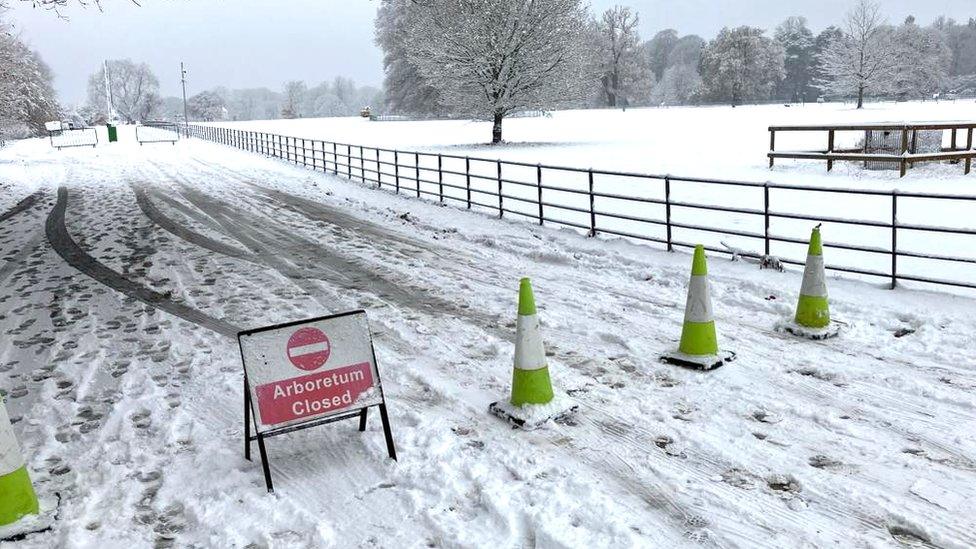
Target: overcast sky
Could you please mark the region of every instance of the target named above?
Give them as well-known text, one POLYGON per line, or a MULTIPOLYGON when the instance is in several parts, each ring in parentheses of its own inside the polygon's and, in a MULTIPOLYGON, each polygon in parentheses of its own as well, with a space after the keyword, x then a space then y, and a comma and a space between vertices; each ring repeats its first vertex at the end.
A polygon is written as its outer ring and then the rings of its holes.
MULTIPOLYGON (((189 95, 221 84, 231 88, 266 86, 278 90, 286 80, 299 79, 314 84, 343 74, 359 83, 379 86, 382 81, 381 53, 373 44, 373 20, 379 0, 142 0, 139 8, 124 0, 102 0, 103 10, 70 8, 63 12, 68 21, 17 0, 10 14, 23 35, 54 69, 57 88, 63 101, 71 105, 85 100, 87 76, 96 70, 103 59, 129 58, 151 64, 160 81, 163 95, 179 95, 179 61, 187 62, 189 95)), ((853 0, 591 0, 595 12, 616 4, 630 5, 640 13, 642 37, 649 38, 664 27, 711 38, 721 27, 747 24, 771 28, 789 15, 805 15, 815 33, 827 25, 839 23, 853 0)), ((976 16, 976 3, 972 0, 879 0, 891 23, 900 22, 911 13, 925 24, 942 14, 964 21, 976 16)))

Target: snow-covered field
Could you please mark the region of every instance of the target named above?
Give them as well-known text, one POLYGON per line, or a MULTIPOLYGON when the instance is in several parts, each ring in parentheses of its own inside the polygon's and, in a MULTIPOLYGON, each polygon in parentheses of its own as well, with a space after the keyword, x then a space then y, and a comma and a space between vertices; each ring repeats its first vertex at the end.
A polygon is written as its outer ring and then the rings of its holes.
MULTIPOLYGON (((800 341, 771 329, 793 309, 801 277, 713 257, 709 265, 721 344, 739 354, 737 362, 704 374, 661 364, 656 357, 678 343, 691 256, 437 206, 202 141, 139 147, 124 127, 120 143, 91 149, 51 150, 45 141, 17 142, 0 151, 0 380, 38 491, 63 498, 54 530, 31 537, 16 547, 323 547, 976 547, 976 352, 976 300, 907 289, 888 291, 860 281, 829 279, 833 312, 846 325, 842 337, 825 342, 800 341), (277 493, 265 494, 260 464, 242 459, 242 371, 232 329, 261 326, 360 307, 370 315, 400 460, 389 461, 376 416, 362 435, 353 421, 299 432, 268 441, 277 493), (529 433, 512 430, 485 410, 510 389, 517 283, 520 276, 532 276, 555 382, 581 405, 578 420, 529 433), (81 248, 66 256, 100 280, 74 269, 61 256, 73 241, 81 248), (205 315, 191 322, 164 311, 189 309, 205 315), (155 307, 133 297, 153 295, 155 307)), ((584 147, 542 146, 513 152, 542 160, 547 151, 602 166, 584 147)), ((952 169, 931 168, 948 185, 957 185, 952 169)), ((763 162, 762 146, 740 161, 747 166, 763 162)), ((338 128, 317 136, 359 142, 338 128)), ((648 149, 643 168, 649 170, 662 156, 648 149)), ((693 167, 699 160, 684 158, 666 168, 693 167)), ((512 121, 508 136, 519 140, 519 121, 512 121)), ((885 184, 873 173, 859 183, 885 184)), ((915 173, 905 184, 925 185, 915 173)), ((814 173, 798 166, 792 175, 814 173)))
MULTIPOLYGON (((776 169, 768 170, 769 125, 956 120, 976 120, 976 101, 869 103, 861 111, 846 103, 785 105, 647 108, 622 110, 555 111, 548 117, 506 119, 504 125, 506 145, 490 146, 491 123, 467 120, 374 122, 358 117, 213 123, 219 126, 362 145, 466 155, 585 168, 764 182, 769 181, 793 184, 976 194, 976 175, 963 178, 961 166, 921 165, 900 181, 895 172, 862 170, 857 163, 838 163, 829 175, 822 162, 778 160, 776 169)), ((777 151, 826 148, 824 134, 782 133, 777 135, 777 151)), ((838 133, 837 148, 854 144, 864 135, 838 133)), ((964 133, 958 143, 965 144, 964 133)))
MULTIPOLYGON (((976 196, 976 173, 965 177, 961 164, 919 164, 902 180, 895 171, 865 170, 857 163, 838 163, 830 174, 820 162, 779 160, 774 170, 767 169, 768 125, 786 124, 976 119, 976 102, 970 101, 871 104, 859 111, 843 104, 773 105, 765 106, 566 111, 552 113, 552 117, 512 119, 505 122, 508 145, 497 147, 478 145, 491 134, 488 122, 458 121, 374 122, 359 118, 260 121, 218 124, 225 127, 360 145, 554 165, 641 173, 776 183, 819 188, 840 188, 976 196)), ((673 230, 673 239, 723 249, 725 244, 754 253, 764 252, 765 217, 761 214, 721 212, 676 206, 671 212, 673 222, 687 226, 673 230), (761 237, 737 236, 689 229, 689 224, 724 229, 761 237)), ((894 210, 891 197, 774 189, 768 193, 771 211, 819 219, 836 218, 890 224, 894 210)), ((837 245, 828 256, 828 263, 844 268, 890 274, 892 261, 888 254, 844 249, 845 244, 883 251, 892 249, 891 229, 828 222, 823 225, 827 243, 837 245)), ((901 196, 897 203, 898 223, 976 230, 976 200, 966 202, 901 196)), ((671 186, 671 201, 763 211, 764 189, 675 181, 671 186)), ((976 236, 901 229, 896 237, 899 252, 976 259, 976 236)), ((976 264, 908 257, 899 259, 898 272, 904 276, 965 282, 976 279, 976 264)), ((793 241, 771 243, 770 254, 801 262, 811 221, 774 216, 769 227, 770 234, 793 241)), ((598 175, 594 179, 595 192, 664 200, 664 180, 598 175)), ((589 227, 587 195, 545 190, 543 201, 583 211, 547 208, 546 216, 589 227)), ((664 205, 598 197, 593 207, 598 211, 663 222, 666 216, 664 205)), ((661 239, 666 237, 664 225, 597 215, 596 224, 601 229, 661 239)), ((505 206, 530 218, 537 215, 535 188, 505 183, 504 193, 527 201, 507 200, 505 206)), ((779 133, 777 150, 826 148, 824 133, 779 133)), ((436 179, 437 157, 398 156, 405 187, 416 172, 410 166, 419 161, 421 178, 436 179)), ((587 174, 545 169, 543 183, 584 192, 588 187, 587 174)), ((495 162, 472 161, 470 171, 487 179, 472 179, 472 188, 497 193, 495 162)), ((465 159, 444 158, 445 183, 464 187, 465 159)), ((535 184, 535 167, 503 166, 502 178, 535 184)), ((366 169, 377 169, 376 160, 392 163, 395 155, 384 150, 377 160, 369 150, 362 163, 366 169)), ((854 146, 863 135, 850 132, 839 134, 837 147, 854 146)), ((353 146, 353 175, 359 176, 359 152, 353 146)), ((385 166, 385 182, 393 184, 392 167, 385 166)), ((465 191, 447 188, 447 194, 462 199, 465 191)), ((476 194, 474 200, 491 204, 496 199, 476 194)), ((423 191, 437 191, 436 185, 422 184, 423 191)), ((870 277, 874 283, 888 283, 885 277, 870 277)), ((965 144, 965 133, 958 134, 958 144, 965 144)))

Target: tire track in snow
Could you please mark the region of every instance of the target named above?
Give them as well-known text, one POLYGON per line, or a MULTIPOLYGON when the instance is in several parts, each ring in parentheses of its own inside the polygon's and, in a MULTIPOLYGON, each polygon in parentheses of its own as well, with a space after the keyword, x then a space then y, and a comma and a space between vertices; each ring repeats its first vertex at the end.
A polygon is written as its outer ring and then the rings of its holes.
POLYGON ((183 240, 213 252, 254 263, 262 263, 254 255, 234 246, 228 245, 189 229, 181 225, 165 215, 159 209, 150 199, 150 192, 145 186, 130 184, 136 197, 136 202, 147 218, 166 231, 183 240))
POLYGON ((0 223, 1 223, 33 207, 44 194, 44 190, 38 190, 20 201, 6 212, 0 214, 0 223))
POLYGON ((197 325, 209 329, 227 337, 235 337, 241 329, 229 323, 177 302, 162 294, 125 278, 85 252, 72 238, 66 226, 65 217, 69 199, 69 189, 62 185, 58 190, 57 202, 47 219, 45 227, 47 238, 53 249, 71 266, 97 281, 114 290, 197 325))

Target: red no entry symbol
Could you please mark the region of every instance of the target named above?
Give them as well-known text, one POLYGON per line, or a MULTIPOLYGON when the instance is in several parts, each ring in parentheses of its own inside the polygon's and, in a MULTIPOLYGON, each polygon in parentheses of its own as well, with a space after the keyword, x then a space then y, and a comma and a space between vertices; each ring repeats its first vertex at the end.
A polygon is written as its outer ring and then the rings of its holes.
POLYGON ((306 327, 298 330, 289 338, 287 346, 287 355, 292 364, 301 370, 312 371, 318 369, 328 360, 331 352, 331 344, 325 333, 318 328, 306 327))

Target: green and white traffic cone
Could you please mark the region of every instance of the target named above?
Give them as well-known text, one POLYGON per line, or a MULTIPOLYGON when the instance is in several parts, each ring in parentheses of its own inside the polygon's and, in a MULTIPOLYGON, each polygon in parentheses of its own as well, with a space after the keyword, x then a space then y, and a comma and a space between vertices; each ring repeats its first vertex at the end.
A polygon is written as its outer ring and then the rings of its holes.
POLYGON ((535 429, 550 420, 564 418, 578 410, 566 396, 553 391, 531 284, 529 278, 523 278, 520 282, 514 365, 511 398, 508 402, 500 401, 492 403, 488 408, 491 413, 509 421, 512 425, 526 429, 535 429))
POLYGON ((822 243, 819 223, 812 231, 796 313, 793 320, 780 323, 777 328, 801 337, 817 340, 825 339, 839 335, 841 325, 831 320, 828 301, 822 243))
POLYGON ((0 397, 0 540, 11 538, 22 532, 19 523, 28 521, 30 516, 39 514, 39 503, 30 479, 28 471, 10 422, 3 399, 0 397))
POLYGON ((713 369, 733 360, 737 357, 734 352, 719 349, 709 288, 705 251, 703 245, 697 245, 694 251, 693 261, 681 337, 678 350, 661 355, 661 361, 668 363, 693 368, 707 370, 713 369))

